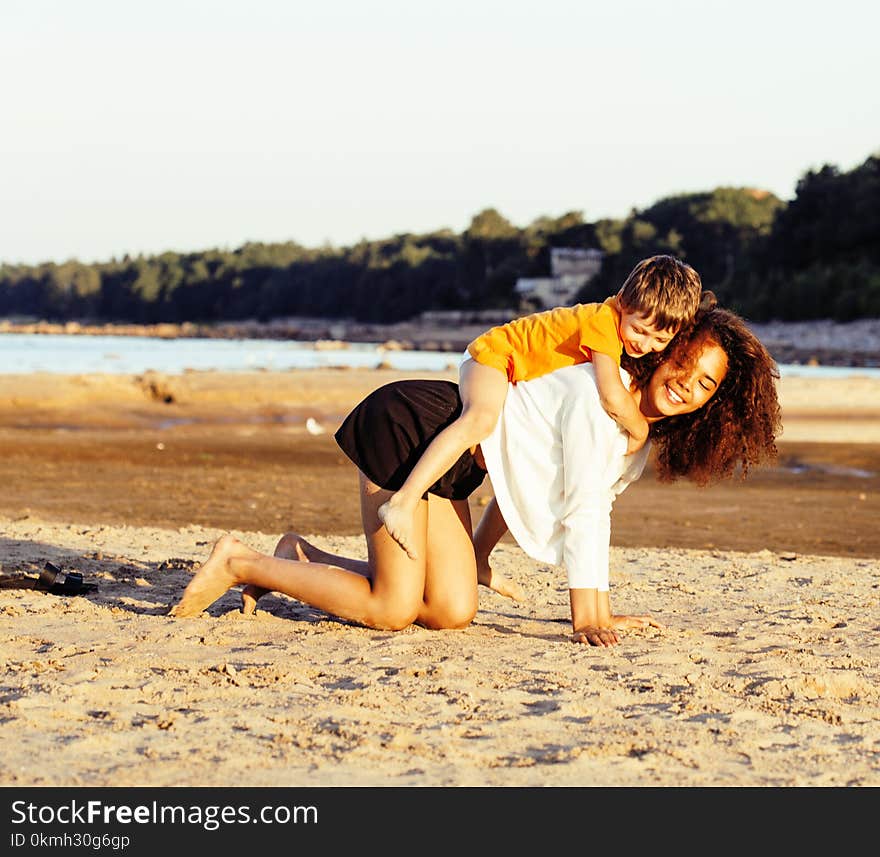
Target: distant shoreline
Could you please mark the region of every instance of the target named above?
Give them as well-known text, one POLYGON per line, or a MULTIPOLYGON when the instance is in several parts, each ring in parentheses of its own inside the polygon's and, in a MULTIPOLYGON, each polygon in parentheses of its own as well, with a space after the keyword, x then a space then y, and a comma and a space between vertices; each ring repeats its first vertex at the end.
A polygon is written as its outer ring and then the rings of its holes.
MULTIPOLYGON (((333 319, 289 318, 269 322, 245 321, 208 324, 204 323, 158 324, 150 325, 72 322, 20 321, 0 320, 0 334, 35 334, 154 337, 164 339, 189 338, 224 339, 272 339, 342 345, 346 343, 376 343, 390 350, 417 350, 461 353, 470 341, 493 324, 504 323, 503 312, 492 318, 488 313, 461 313, 447 323, 417 320, 385 325, 333 319)), ((766 346, 778 363, 850 367, 880 367, 880 319, 862 319, 850 322, 835 322, 830 320, 754 323, 750 327, 766 346)))

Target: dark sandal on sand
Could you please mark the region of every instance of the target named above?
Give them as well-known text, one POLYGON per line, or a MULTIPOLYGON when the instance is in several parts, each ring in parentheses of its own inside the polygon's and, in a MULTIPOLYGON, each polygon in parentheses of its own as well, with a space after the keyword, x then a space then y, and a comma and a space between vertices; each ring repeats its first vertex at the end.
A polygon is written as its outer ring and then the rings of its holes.
POLYGON ((77 572, 65 572, 50 562, 47 562, 36 583, 34 588, 54 595, 73 596, 87 593, 98 589, 95 584, 84 583, 82 575, 77 572))

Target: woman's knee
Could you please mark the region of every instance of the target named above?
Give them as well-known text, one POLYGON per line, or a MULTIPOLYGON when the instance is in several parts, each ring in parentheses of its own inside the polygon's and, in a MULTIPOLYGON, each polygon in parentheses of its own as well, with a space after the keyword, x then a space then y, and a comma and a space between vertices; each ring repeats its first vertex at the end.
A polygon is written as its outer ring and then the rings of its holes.
POLYGON ((366 624, 379 629, 395 631, 402 630, 412 625, 418 619, 420 604, 415 600, 396 598, 390 600, 384 599, 377 599, 370 605, 366 620, 366 624))
POLYGON ((432 630, 455 630, 464 628, 470 625, 476 614, 478 606, 476 599, 459 599, 454 601, 445 601, 439 604, 435 603, 425 605, 419 616, 419 621, 423 626, 432 630))
POLYGON ((409 611, 391 610, 389 611, 381 611, 374 614, 371 620, 368 624, 375 628, 383 630, 396 631, 404 630, 412 625, 418 619, 418 611, 409 611))

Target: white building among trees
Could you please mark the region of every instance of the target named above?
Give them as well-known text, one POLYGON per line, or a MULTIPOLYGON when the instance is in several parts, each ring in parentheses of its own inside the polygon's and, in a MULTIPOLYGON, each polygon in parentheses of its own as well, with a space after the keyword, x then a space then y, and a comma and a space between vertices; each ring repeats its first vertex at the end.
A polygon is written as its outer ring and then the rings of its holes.
POLYGON ((592 248, 551 248, 551 276, 540 278, 519 278, 514 289, 522 299, 536 305, 538 309, 567 305, 573 302, 575 295, 601 270, 603 255, 600 250, 592 248))

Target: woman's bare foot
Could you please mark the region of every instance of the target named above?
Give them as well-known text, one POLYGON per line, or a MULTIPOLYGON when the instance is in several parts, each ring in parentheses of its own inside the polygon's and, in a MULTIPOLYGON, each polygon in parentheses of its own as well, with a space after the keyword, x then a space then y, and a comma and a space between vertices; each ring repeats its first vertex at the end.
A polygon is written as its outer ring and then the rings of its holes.
POLYGON ((230 570, 230 563, 233 557, 254 553, 237 539, 228 534, 221 537, 215 544, 209 557, 196 573, 186 588, 179 602, 169 610, 168 615, 177 618, 197 616, 238 582, 230 570))
POLYGON ((412 542, 412 529, 414 521, 414 510, 402 506, 399 502, 395 503, 394 496, 379 507, 377 514, 389 534, 401 547, 411 559, 417 559, 417 554, 411 546, 412 542))
MULTIPOLYGON (((304 562, 311 561, 306 551, 314 547, 295 533, 286 533, 279 541, 274 552, 274 556, 304 562)), ((252 584, 248 584, 243 588, 241 596, 241 612, 246 615, 253 615, 256 611, 257 601, 270 591, 252 584)))
POLYGON ((503 596, 519 602, 525 600, 525 592, 519 584, 492 569, 487 559, 477 557, 477 571, 478 583, 494 591, 503 596))

